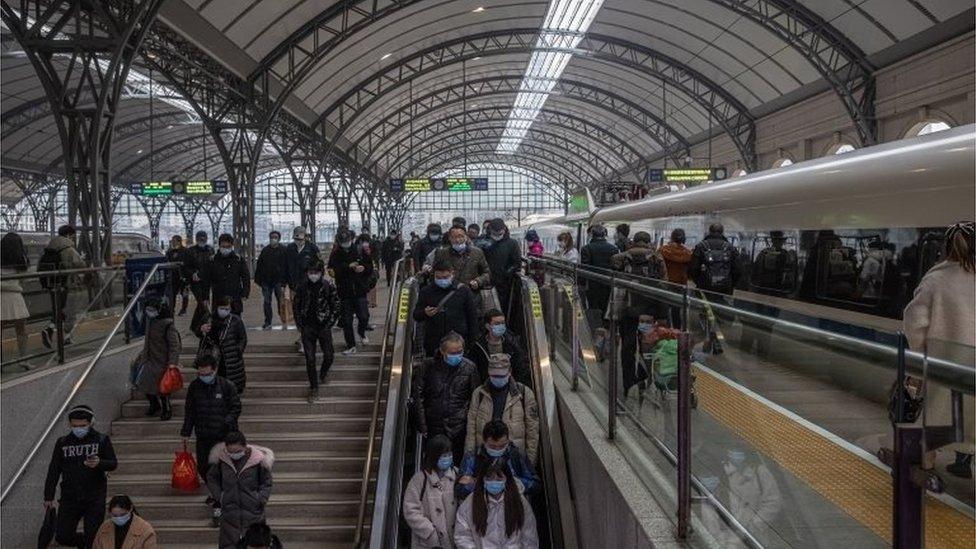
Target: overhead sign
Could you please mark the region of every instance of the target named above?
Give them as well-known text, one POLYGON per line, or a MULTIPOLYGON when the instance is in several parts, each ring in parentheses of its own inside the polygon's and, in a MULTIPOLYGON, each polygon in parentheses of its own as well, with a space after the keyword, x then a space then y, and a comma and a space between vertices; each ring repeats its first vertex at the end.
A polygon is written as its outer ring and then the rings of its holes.
POLYGON ((716 168, 682 168, 668 169, 652 168, 647 170, 647 182, 652 183, 658 182, 675 183, 689 183, 725 180, 728 176, 728 172, 726 168, 722 167, 716 168))
POLYGON ((425 179, 415 178, 395 178, 389 180, 389 187, 391 192, 436 192, 440 191, 455 192, 488 191, 488 178, 429 178, 425 179))
POLYGON ((619 182, 610 182, 602 184, 599 204, 603 206, 637 200, 644 198, 647 194, 647 188, 644 184, 619 182))
POLYGON ((130 182, 129 189, 132 194, 147 196, 190 195, 199 196, 205 196, 222 195, 228 193, 228 185, 226 180, 198 180, 194 181, 166 181, 144 182, 130 182))
POLYGON ((161 196, 173 194, 173 186, 172 182, 166 181, 160 181, 156 182, 146 182, 142 184, 142 196, 161 196))

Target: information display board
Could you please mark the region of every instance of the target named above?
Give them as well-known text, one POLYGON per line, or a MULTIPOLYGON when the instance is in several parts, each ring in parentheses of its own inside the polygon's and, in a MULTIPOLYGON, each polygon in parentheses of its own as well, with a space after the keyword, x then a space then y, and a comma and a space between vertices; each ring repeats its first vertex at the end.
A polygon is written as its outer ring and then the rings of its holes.
POLYGON ((424 179, 416 178, 395 178, 389 180, 389 187, 391 192, 437 192, 441 191, 454 192, 487 191, 489 186, 488 178, 428 178, 424 179))
POLYGON ((142 196, 158 196, 173 195, 173 184, 169 181, 158 181, 156 182, 146 182, 142 184, 142 196))
POLYGON ((194 181, 167 181, 145 182, 129 182, 129 189, 132 194, 146 196, 192 195, 197 196, 207 196, 222 195, 228 193, 228 185, 226 180, 198 180, 194 181))
POLYGON ((727 169, 723 167, 717 168, 680 168, 668 169, 652 168, 647 170, 647 182, 652 183, 657 183, 661 182, 670 183, 697 183, 709 181, 717 181, 726 179, 728 175, 727 169))
POLYGON ((600 190, 600 198, 598 204, 604 206, 632 201, 643 199, 647 194, 647 188, 644 184, 620 182, 609 182, 603 184, 600 190))

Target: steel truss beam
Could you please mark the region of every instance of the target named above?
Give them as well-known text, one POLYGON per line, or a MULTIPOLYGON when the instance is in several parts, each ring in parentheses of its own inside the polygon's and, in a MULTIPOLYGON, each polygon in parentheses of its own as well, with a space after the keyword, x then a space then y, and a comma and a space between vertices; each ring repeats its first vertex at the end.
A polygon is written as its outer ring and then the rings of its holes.
POLYGON ((43 86, 58 128, 65 159, 65 175, 68 182, 69 218, 73 223, 80 216, 82 245, 97 266, 109 260, 111 253, 111 186, 110 182, 112 138, 116 113, 123 95, 128 72, 163 0, 64 0, 59 2, 20 2, 19 12, 5 2, 0 7, 0 17, 21 46, 34 67, 43 86))
MULTIPOLYGON (((458 127, 482 126, 487 123, 501 122, 506 124, 511 107, 501 105, 492 105, 463 112, 453 112, 415 128, 413 132, 406 135, 399 133, 399 139, 392 141, 388 138, 378 143, 371 155, 376 157, 371 166, 383 161, 385 170, 390 174, 391 159, 398 158, 409 153, 413 142, 418 141, 424 143, 458 127)), ((576 115, 553 109, 546 109, 541 110, 537 123, 538 127, 558 129, 561 135, 570 135, 581 140, 592 150, 599 150, 601 154, 615 159, 618 167, 638 162, 642 159, 641 154, 626 141, 607 129, 576 115)))
MULTIPOLYGON (((499 95, 513 95, 517 93, 521 84, 522 74, 481 78, 441 88, 415 98, 413 102, 406 104, 381 118, 360 134, 355 143, 358 148, 372 152, 391 136, 408 129, 412 122, 438 110, 454 105, 461 105, 466 100, 471 101, 499 95)), ((683 162, 690 146, 681 138, 679 147, 669 146, 667 131, 660 118, 639 104, 600 87, 567 79, 560 79, 552 90, 561 97, 575 101, 609 113, 645 133, 678 163, 683 162)))
POLYGON ((875 111, 875 89, 874 67, 868 62, 866 54, 851 40, 827 21, 796 0, 710 0, 764 27, 802 55, 830 85, 843 104, 856 129, 862 146, 877 144, 877 125, 875 111))
MULTIPOLYGON (((449 65, 487 56, 526 53, 537 51, 571 52, 576 55, 623 66, 657 80, 681 93, 697 104, 728 133, 747 165, 755 166, 755 127, 753 119, 744 105, 722 87, 688 66, 652 49, 609 36, 589 34, 573 50, 559 47, 561 35, 549 32, 543 33, 534 29, 503 29, 468 36, 434 45, 402 59, 367 77, 322 111, 316 123, 316 127, 331 124, 338 128, 337 135, 342 136, 364 112, 368 111, 388 94, 406 83, 449 65)), ((687 141, 660 118, 658 122, 666 131, 665 150, 688 149, 687 141)))
POLYGON ((39 232, 50 232, 54 230, 51 220, 55 202, 55 197, 59 190, 65 187, 64 181, 46 173, 40 173, 5 167, 1 167, 0 172, 3 180, 12 183, 22 192, 22 202, 26 202, 34 217, 35 230, 39 232))
MULTIPOLYGON (((589 174, 564 152, 554 151, 550 148, 529 144, 524 151, 520 151, 514 155, 497 155, 494 148, 484 141, 476 144, 469 144, 468 157, 471 164, 483 161, 486 156, 495 161, 502 161, 509 158, 515 164, 521 158, 529 158, 535 160, 535 167, 546 166, 544 173, 550 176, 553 181, 565 181, 582 183, 588 180, 589 174)), ((422 160, 413 167, 414 173, 420 176, 431 175, 437 175, 432 167, 453 162, 463 167, 463 155, 459 144, 437 150, 434 154, 424 155, 422 160)))
MULTIPOLYGON (((565 192, 560 192, 572 181, 560 179, 563 175, 559 174, 548 159, 539 159, 534 157, 516 154, 502 156, 493 152, 469 155, 469 166, 474 165, 519 173, 530 178, 530 183, 560 203, 565 203, 565 192)), ((428 173, 437 174, 451 173, 453 175, 462 175, 465 168, 462 157, 456 156, 448 156, 426 168, 428 173)), ((412 193, 408 207, 419 193, 412 193)))

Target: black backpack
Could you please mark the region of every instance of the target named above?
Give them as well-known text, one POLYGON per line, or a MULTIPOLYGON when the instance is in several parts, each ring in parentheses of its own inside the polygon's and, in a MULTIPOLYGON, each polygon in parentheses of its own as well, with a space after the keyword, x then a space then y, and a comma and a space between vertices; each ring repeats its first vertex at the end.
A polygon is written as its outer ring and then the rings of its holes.
POLYGON ((660 262, 655 260, 656 258, 650 255, 642 255, 636 256, 628 253, 624 269, 626 273, 635 275, 643 278, 656 279, 661 279, 663 275, 660 262))
MULTIPOLYGON (((67 249, 67 247, 56 249, 48 247, 44 249, 38 262, 37 271, 41 272, 48 271, 56 271, 61 269, 61 252, 67 249)), ((48 289, 52 289, 60 282, 62 285, 67 278, 63 276, 59 277, 50 275, 40 277, 40 282, 43 288, 48 289)))
POLYGON ((730 289, 733 285, 732 277, 733 261, 733 249, 732 244, 722 241, 717 248, 706 242, 701 269, 705 289, 710 290, 730 289))

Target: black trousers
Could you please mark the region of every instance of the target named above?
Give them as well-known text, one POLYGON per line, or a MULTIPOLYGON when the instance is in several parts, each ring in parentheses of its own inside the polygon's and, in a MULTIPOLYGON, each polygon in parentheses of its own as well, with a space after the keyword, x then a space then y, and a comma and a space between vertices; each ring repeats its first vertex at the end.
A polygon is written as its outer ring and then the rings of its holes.
POLYGON ((104 520, 106 511, 105 493, 103 492, 90 499, 82 501, 60 500, 58 508, 58 514, 55 537, 58 544, 68 547, 83 547, 87 549, 91 548, 98 529, 104 520), (83 535, 76 532, 79 521, 83 521, 83 535))
POLYGON ((365 337, 369 320, 369 311, 367 297, 345 298, 341 300, 341 307, 340 324, 343 328, 344 340, 347 348, 356 346, 356 342, 353 321, 354 315, 358 322, 357 331, 360 337, 365 337))
POLYGON ((632 387, 646 378, 647 373, 642 371, 638 373, 636 363, 636 356, 638 340, 638 334, 637 327, 639 323, 639 316, 628 311, 622 317, 618 326, 621 340, 620 359, 624 395, 632 387))
POLYGON ((301 334, 306 363, 306 369, 311 389, 318 388, 320 379, 326 376, 334 361, 334 348, 331 327, 307 324, 302 327, 301 334), (316 345, 321 348, 323 355, 321 368, 317 374, 316 369, 316 345))
POLYGON ((392 282, 393 273, 395 262, 389 262, 384 265, 386 274, 386 279, 389 286, 392 282))
POLYGON ((202 438, 198 436, 196 439, 196 446, 195 450, 196 456, 198 473, 205 481, 207 471, 209 468, 209 454, 214 446, 221 442, 221 438, 202 438))

